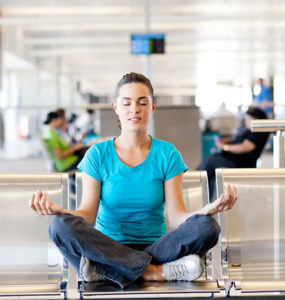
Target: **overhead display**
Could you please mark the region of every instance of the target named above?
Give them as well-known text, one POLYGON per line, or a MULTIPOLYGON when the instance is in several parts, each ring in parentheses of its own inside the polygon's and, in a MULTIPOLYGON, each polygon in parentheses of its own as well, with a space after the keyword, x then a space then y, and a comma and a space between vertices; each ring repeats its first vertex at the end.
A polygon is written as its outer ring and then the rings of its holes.
POLYGON ((161 33, 157 34, 153 33, 137 33, 135 34, 131 34, 131 54, 139 55, 140 54, 160 54, 165 53, 165 34, 161 33))

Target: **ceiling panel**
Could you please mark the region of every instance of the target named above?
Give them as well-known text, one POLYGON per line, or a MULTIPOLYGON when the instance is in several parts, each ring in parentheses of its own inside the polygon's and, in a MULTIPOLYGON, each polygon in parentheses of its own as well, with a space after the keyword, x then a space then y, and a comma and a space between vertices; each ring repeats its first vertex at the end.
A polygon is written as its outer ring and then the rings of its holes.
POLYGON ((211 74, 216 82, 230 82, 234 84, 249 83, 255 78, 261 76, 268 78, 283 73, 285 62, 285 0, 166 0, 100 0, 45 0, 2 0, 0 24, 3 34, 3 48, 49 72, 54 72, 54 64, 58 63, 62 75, 87 84, 90 89, 94 80, 94 91, 100 79, 100 92, 110 93, 110 79, 119 78, 123 72, 135 71, 147 73, 147 58, 140 56, 131 56, 130 51, 130 34, 134 32, 145 32, 147 27, 152 32, 161 32, 166 34, 166 53, 162 55, 153 55, 149 60, 150 74, 162 94, 163 90, 171 91, 172 86, 176 92, 181 86, 181 93, 192 92, 194 87, 198 85, 204 75, 211 74))

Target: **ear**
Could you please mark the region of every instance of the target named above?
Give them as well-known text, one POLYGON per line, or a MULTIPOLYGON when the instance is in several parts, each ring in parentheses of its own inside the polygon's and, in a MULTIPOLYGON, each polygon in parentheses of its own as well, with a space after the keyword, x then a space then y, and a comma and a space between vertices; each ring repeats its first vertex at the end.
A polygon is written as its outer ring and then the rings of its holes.
POLYGON ((152 104, 152 111, 153 113, 156 107, 156 102, 153 101, 152 104))
POLYGON ((117 115, 118 115, 117 110, 117 105, 116 101, 113 101, 112 104, 114 110, 117 115))

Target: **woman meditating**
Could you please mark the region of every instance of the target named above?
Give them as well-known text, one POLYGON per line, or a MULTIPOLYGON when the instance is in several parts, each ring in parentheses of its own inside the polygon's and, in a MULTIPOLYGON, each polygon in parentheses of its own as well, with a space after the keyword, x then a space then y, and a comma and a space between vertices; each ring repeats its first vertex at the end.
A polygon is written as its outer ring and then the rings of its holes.
POLYGON ((193 213, 187 212, 184 205, 182 190, 183 173, 188 169, 180 154, 172 144, 156 139, 148 134, 148 124, 155 107, 152 85, 148 79, 141 74, 131 73, 123 76, 116 87, 113 107, 118 116, 121 130, 120 136, 94 145, 88 150, 78 167, 82 171, 83 189, 82 201, 77 211, 69 211, 49 200, 48 195, 38 191, 30 197, 30 207, 40 215, 56 215, 50 225, 49 230, 50 236, 63 255, 75 268, 83 280, 87 282, 102 280, 109 280, 118 284, 123 288, 139 278, 152 281, 195 280, 201 276, 203 269, 200 258, 217 243, 220 229, 212 215, 232 208, 237 198, 235 186, 227 185, 225 193, 218 199, 193 213), (164 211, 165 207, 169 227, 173 230, 166 232, 164 211))

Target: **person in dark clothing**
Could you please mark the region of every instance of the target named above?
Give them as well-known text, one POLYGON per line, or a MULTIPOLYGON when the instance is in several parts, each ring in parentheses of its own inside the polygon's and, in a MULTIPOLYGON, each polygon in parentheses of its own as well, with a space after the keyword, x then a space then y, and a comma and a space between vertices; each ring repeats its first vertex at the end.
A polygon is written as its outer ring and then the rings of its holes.
POLYGON ((198 170, 206 170, 208 175, 210 199, 212 199, 215 188, 215 168, 255 168, 257 159, 258 159, 266 143, 270 133, 256 132, 250 132, 251 121, 257 119, 266 119, 267 117, 264 111, 255 107, 249 107, 245 116, 245 128, 238 133, 230 142, 228 145, 220 141, 216 141, 217 148, 221 150, 221 152, 209 156, 204 159, 198 168, 198 170))

